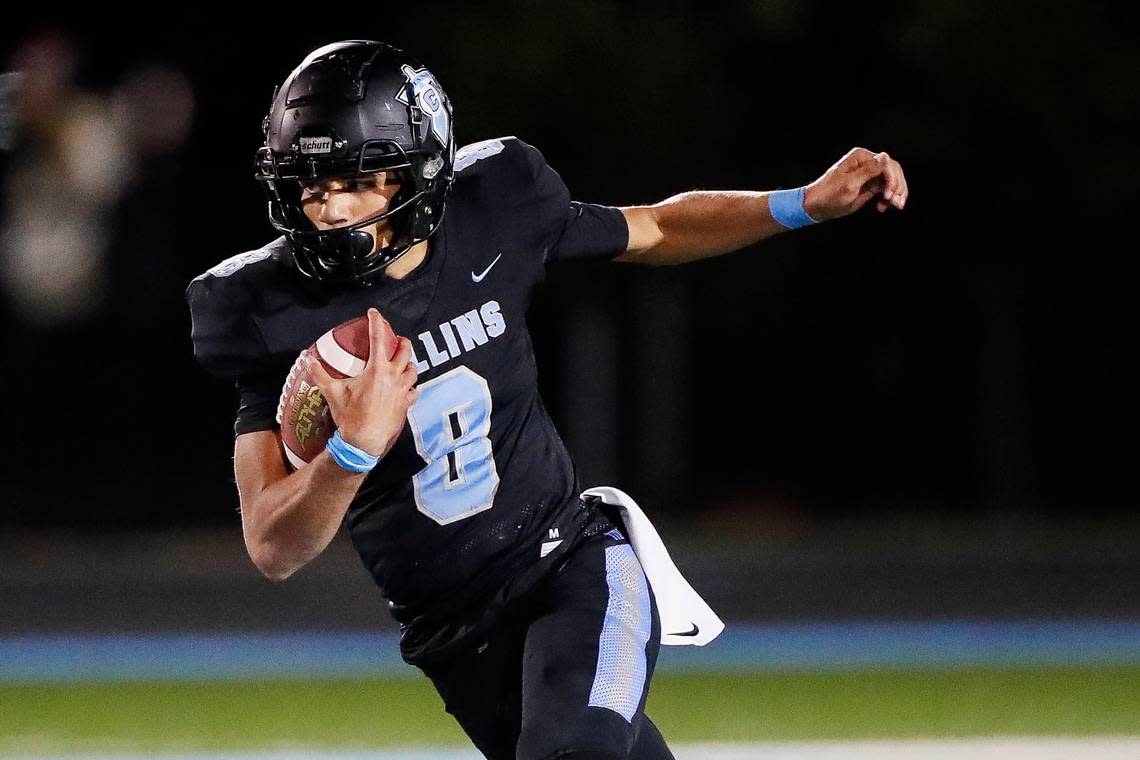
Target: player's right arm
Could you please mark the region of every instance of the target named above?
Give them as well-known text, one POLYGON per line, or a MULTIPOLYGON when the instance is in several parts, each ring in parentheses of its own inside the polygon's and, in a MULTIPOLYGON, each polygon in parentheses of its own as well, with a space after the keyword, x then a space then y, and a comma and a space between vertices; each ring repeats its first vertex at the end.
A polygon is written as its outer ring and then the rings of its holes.
POLYGON ((255 566, 268 578, 275 581, 284 580, 323 551, 335 535, 350 504, 365 476, 341 469, 325 451, 300 470, 289 475, 283 459, 280 434, 276 429, 242 434, 235 439, 234 461, 235 475, 240 500, 243 534, 248 553, 255 566))
MULTIPOLYGON (((366 476, 342 469, 325 450, 305 466, 289 475, 283 456, 280 434, 276 429, 240 434, 235 441, 235 476, 239 493, 244 538, 251 560, 268 579, 283 581, 321 553, 334 537, 351 502, 366 476)), ((407 409, 417 399, 416 374, 410 341, 402 337, 397 353, 388 361, 382 346, 383 323, 378 311, 369 309, 370 357, 361 376, 340 380, 330 377, 317 360, 308 356, 310 368, 329 405, 332 416, 345 441, 373 455, 384 456, 395 443, 406 422, 407 409)))

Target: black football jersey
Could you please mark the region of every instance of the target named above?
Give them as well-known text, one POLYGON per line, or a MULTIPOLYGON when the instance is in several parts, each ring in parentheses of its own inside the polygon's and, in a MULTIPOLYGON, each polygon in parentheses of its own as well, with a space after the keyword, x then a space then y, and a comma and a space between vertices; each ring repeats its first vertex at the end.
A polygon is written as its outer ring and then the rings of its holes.
POLYGON ((420 394, 394 447, 367 477, 344 517, 355 547, 403 628, 402 651, 410 662, 424 661, 462 642, 490 623, 488 613, 544 575, 584 534, 596 531, 601 518, 582 506, 574 465, 538 394, 536 365, 525 316, 534 289, 551 260, 620 254, 627 246, 628 228, 617 208, 571 201, 567 188, 537 150, 514 137, 471 144, 456 154, 456 176, 441 226, 430 240, 426 260, 403 279, 384 278, 371 287, 324 292, 295 272, 285 238, 227 260, 193 280, 187 289, 195 356, 210 373, 235 381, 240 395, 235 434, 272 429, 284 380, 298 353, 331 328, 376 306, 399 334, 413 341, 420 394))

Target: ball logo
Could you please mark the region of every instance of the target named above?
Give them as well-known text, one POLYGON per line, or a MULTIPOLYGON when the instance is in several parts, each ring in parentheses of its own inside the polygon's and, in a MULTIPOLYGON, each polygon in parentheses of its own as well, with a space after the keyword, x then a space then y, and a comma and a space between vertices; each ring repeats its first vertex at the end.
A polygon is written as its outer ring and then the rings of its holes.
POLYGON ((304 450, 307 440, 320 431, 324 420, 323 409, 327 409, 320 388, 301 380, 294 401, 289 423, 299 446, 304 450))
POLYGON ((431 130, 441 144, 446 144, 450 130, 449 115, 444 107, 437 83, 427 69, 414 69, 405 63, 401 69, 406 78, 406 83, 395 96, 396 100, 407 105, 411 105, 407 95, 408 84, 410 86, 417 106, 430 117, 431 130))

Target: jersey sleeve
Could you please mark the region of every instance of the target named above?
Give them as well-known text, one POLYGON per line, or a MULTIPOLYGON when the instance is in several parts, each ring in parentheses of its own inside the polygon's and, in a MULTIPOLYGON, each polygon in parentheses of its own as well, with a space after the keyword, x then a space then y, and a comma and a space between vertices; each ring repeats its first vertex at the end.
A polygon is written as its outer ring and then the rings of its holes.
POLYGON ((561 232, 556 243, 548 249, 545 261, 604 256, 611 258, 625 252, 628 242, 628 226, 624 216, 616 207, 571 201, 568 209, 563 212, 561 222, 561 232))
POLYGON ((529 202, 522 205, 529 208, 531 221, 538 225, 544 245, 544 263, 561 260, 607 257, 612 258, 624 252, 628 243, 628 227, 622 212, 616 207, 571 200, 570 192, 558 173, 548 165, 540 152, 532 146, 516 138, 512 138, 508 150, 514 152, 520 176, 520 185, 529 197, 529 202))
POLYGON ((239 394, 239 405, 235 422, 235 435, 252 432, 277 429, 279 425, 276 420, 276 413, 281 394, 281 384, 276 377, 250 377, 237 379, 236 384, 239 394))
POLYGON ((235 422, 235 434, 278 428, 275 417, 282 381, 268 360, 268 351, 248 308, 232 286, 221 278, 208 273, 191 282, 186 291, 186 298, 191 314, 191 336, 196 360, 211 375, 234 382, 239 394, 239 404, 235 422))
POLYGON ((624 217, 617 207, 573 201, 565 184, 557 172, 547 164, 543 156, 536 148, 520 141, 520 146, 525 154, 534 189, 542 211, 540 217, 551 233, 550 242, 545 251, 545 263, 558 260, 598 257, 614 257, 625 251, 628 241, 628 228, 624 217))

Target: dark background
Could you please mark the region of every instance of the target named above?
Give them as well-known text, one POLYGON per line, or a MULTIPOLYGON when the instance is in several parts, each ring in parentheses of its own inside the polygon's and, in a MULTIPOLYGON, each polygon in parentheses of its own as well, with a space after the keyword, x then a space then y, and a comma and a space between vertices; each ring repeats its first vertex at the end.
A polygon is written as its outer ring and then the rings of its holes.
MULTIPOLYGON (((79 535, 197 528, 239 529, 231 457, 236 394, 193 364, 183 289, 191 278, 223 259, 273 239, 251 165, 273 89, 312 48, 340 38, 381 38, 411 51, 431 68, 453 101, 459 144, 513 133, 540 148, 578 199, 619 205, 650 203, 689 189, 773 189, 809 183, 854 145, 889 152, 905 169, 912 192, 905 212, 874 212, 786 234, 728 256, 673 268, 650 269, 599 262, 553 269, 531 312, 544 395, 581 469, 584 484, 618 484, 668 523, 724 532, 801 533, 870 520, 991 523, 1008 518, 1063 534, 1075 525, 1128 525, 1136 501, 1137 339, 1129 238, 1117 236, 1133 211, 1140 58, 1134 36, 1093 6, 1052 3, 985 5, 930 0, 914 3, 728 2, 432 4, 359 8, 350 24, 290 16, 222 26, 213 15, 173 19, 152 30, 81 20, 4 32, 0 71, 45 65, 28 50, 71 51, 66 91, 108 99, 141 71, 162 71, 189 86, 193 117, 186 137, 160 151, 137 151, 130 178, 106 208, 105 271, 95 307, 72 319, 38 320, 19 307, 10 280, 0 291, 5 433, 0 439, 0 530, 73 532, 79 535)), ((27 188, 13 168, 51 160, 59 134, 20 130, 1 160, 6 223, 27 188)), ((66 245, 57 265, 70 267, 66 245)))

